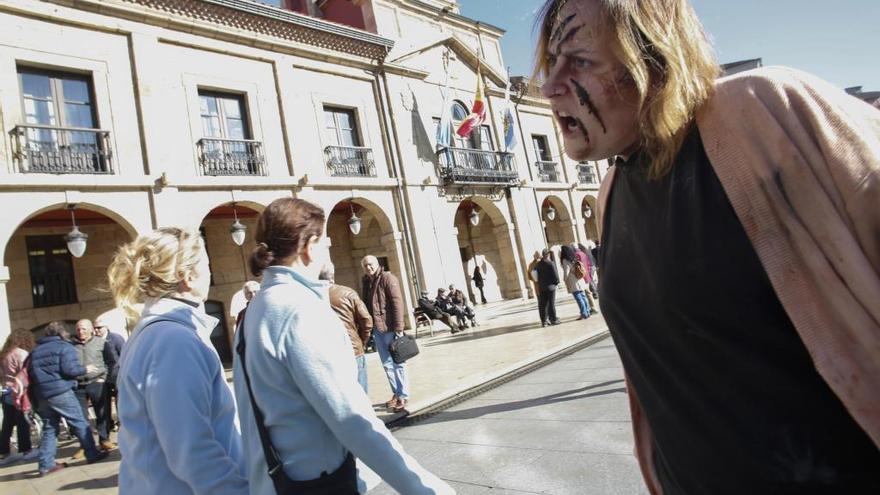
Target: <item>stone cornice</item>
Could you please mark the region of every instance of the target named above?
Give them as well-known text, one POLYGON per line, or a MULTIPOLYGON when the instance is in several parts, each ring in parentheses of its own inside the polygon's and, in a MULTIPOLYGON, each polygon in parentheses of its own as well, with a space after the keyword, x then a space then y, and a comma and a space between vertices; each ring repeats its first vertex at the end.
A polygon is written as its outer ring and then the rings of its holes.
MULTIPOLYGON (((196 33, 202 28, 211 31, 227 28, 234 38, 238 32, 254 33, 246 43, 252 45, 254 37, 263 36, 381 61, 394 45, 392 40, 364 31, 247 0, 72 0, 73 7, 96 10, 104 14, 131 18, 130 6, 139 6, 166 17, 161 24, 165 27, 196 33)), ((156 23, 155 16, 142 16, 136 20, 148 23, 156 23)), ((61 4, 72 4, 69 0, 49 0, 61 4)))

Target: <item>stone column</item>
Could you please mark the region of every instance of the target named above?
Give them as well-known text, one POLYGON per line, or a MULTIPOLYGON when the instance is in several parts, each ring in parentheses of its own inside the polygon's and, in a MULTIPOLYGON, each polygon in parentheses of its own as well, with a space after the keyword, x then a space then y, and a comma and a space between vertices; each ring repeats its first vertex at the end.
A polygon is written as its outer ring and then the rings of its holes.
POLYGON ((524 270, 521 264, 519 257, 515 255, 516 240, 514 226, 507 224, 496 226, 493 230, 493 235, 499 242, 508 244, 509 248, 506 246, 499 246, 502 259, 502 267, 499 267, 505 272, 504 277, 508 284, 512 285, 512 292, 519 292, 504 295, 504 299, 521 298, 526 298, 527 292, 523 278, 519 276, 524 270), (512 270, 506 270, 508 263, 512 263, 510 267, 512 270))
POLYGON ((9 268, 5 266, 0 266, 0 345, 5 342, 11 331, 11 322, 9 312, 8 298, 6 289, 6 285, 10 278, 9 272, 9 268))

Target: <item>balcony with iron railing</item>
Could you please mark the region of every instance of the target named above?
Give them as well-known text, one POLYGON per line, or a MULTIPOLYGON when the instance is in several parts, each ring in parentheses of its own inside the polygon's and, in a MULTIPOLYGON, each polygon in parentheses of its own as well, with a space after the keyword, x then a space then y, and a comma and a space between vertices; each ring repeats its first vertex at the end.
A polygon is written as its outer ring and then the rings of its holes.
POLYGON ((88 128, 66 127, 33 124, 17 125, 11 132, 14 158, 20 173, 85 174, 112 174, 111 160, 112 156, 109 135, 109 131, 88 128))
POLYGON ((261 142, 255 140, 216 138, 202 138, 197 143, 200 164, 203 175, 212 176, 265 176, 265 160, 261 142))
POLYGON ((446 183, 465 184, 509 185, 519 179, 512 153, 473 149, 448 147, 439 152, 441 168, 441 175, 446 183))
POLYGON ((590 163, 580 163, 577 165, 578 175, 578 183, 582 185, 599 185, 599 179, 597 170, 595 165, 590 163))
POLYGON ((324 151, 329 174, 334 177, 376 177, 376 169, 371 148, 363 147, 327 146, 324 151))
POLYGON ((541 182, 560 182, 560 177, 558 163, 550 161, 538 161, 534 164, 537 170, 537 176, 541 182))

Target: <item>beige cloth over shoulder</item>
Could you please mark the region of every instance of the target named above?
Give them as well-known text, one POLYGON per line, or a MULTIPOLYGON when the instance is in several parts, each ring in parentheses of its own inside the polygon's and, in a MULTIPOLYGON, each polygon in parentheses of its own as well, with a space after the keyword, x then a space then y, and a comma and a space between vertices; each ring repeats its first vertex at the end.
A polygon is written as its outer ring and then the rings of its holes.
MULTIPOLYGON (((809 352, 819 373, 876 445, 880 446, 880 111, 813 76, 786 68, 764 68, 719 80, 714 97, 698 112, 697 123, 707 155, 783 306, 809 352)), ((661 493, 651 465, 651 434, 633 390, 629 388, 637 455, 652 493, 661 493)), ((599 195, 599 226, 614 180, 613 167, 605 177, 599 195)))

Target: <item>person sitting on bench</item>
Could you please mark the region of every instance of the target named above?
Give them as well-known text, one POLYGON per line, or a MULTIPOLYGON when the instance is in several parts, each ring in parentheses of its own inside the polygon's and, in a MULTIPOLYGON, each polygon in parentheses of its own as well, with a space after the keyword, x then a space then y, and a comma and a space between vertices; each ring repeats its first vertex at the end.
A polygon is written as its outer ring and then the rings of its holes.
POLYGON ((460 289, 456 289, 455 284, 449 284, 449 298, 453 305, 465 315, 470 321, 470 326, 473 327, 477 326, 474 309, 468 303, 468 301, 464 294, 460 289))
POLYGON ((424 312, 424 314, 433 320, 439 320, 450 327, 452 333, 456 333, 465 329, 460 324, 456 325, 453 323, 451 315, 442 311, 429 297, 429 292, 426 290, 422 290, 421 296, 418 300, 418 309, 424 312))
POLYGON ((435 302, 436 306, 442 311, 455 317, 463 331, 463 329, 467 328, 467 319, 465 313, 455 305, 449 297, 446 290, 443 287, 439 288, 435 302))

